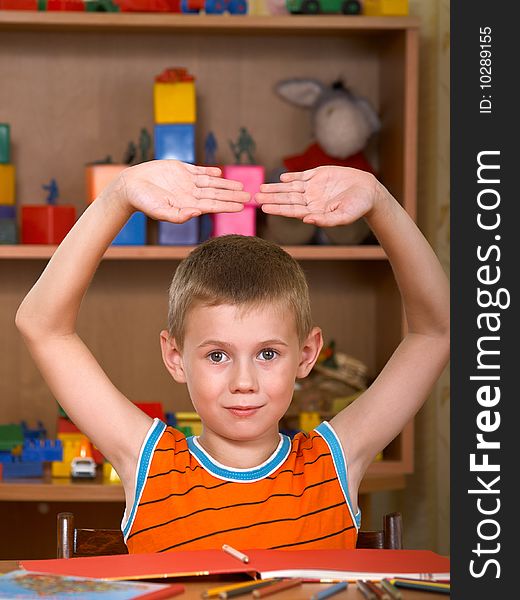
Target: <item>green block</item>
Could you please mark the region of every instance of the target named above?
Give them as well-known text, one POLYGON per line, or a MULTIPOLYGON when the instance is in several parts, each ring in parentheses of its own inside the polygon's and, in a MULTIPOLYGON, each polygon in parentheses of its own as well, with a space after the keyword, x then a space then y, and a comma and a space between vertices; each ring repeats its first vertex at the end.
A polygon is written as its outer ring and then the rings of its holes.
POLYGON ((23 445, 24 439, 21 425, 11 424, 5 425, 0 425, 0 451, 11 451, 15 446, 23 445))
POLYGON ((10 128, 9 124, 0 123, 0 163, 10 163, 10 128))
POLYGON ((0 244, 17 244, 17 225, 15 219, 0 219, 0 244))

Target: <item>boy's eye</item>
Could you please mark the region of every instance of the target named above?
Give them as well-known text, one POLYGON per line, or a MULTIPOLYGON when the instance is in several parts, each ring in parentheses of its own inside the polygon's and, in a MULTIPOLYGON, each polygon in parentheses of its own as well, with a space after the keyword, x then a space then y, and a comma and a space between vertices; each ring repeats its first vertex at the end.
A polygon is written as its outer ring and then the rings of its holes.
POLYGON ((260 352, 258 356, 263 360, 268 361, 270 361, 274 359, 277 355, 278 354, 275 350, 271 349, 265 349, 260 352))
POLYGON ((220 363, 225 361, 226 355, 222 352, 218 351, 214 351, 209 354, 208 357, 212 363, 220 363))

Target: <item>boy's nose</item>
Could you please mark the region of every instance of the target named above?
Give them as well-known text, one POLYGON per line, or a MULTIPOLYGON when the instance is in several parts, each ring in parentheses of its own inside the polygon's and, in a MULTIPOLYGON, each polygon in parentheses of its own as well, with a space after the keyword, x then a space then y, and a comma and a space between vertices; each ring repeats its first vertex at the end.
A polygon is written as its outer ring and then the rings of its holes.
POLYGON ((256 373, 254 366, 249 360, 245 360, 241 361, 236 361, 232 374, 230 384, 231 393, 247 393, 256 392, 258 388, 256 373))

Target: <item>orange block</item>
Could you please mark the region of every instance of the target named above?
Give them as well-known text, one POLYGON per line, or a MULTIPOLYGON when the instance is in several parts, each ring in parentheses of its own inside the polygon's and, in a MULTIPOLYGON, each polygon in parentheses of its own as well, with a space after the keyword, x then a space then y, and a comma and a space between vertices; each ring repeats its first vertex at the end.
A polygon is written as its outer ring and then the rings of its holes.
POLYGON ((97 164, 93 165, 88 165, 85 172, 86 182, 86 200, 88 204, 92 203, 105 187, 117 178, 120 173, 129 166, 125 164, 97 164))

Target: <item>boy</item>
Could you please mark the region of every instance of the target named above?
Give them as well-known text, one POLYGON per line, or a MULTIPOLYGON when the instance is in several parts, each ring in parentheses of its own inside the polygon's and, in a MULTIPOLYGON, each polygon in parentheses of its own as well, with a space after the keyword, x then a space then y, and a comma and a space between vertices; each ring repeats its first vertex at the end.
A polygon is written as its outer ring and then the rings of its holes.
POLYGON ((305 377, 313 367, 322 346, 321 329, 312 326, 307 289, 302 271, 291 257, 275 245, 259 239, 228 236, 211 240, 195 249, 178 267, 170 291, 169 329, 160 335, 164 364, 177 382, 185 382, 204 426, 200 437, 186 439, 177 431, 147 417, 115 389, 74 330, 80 303, 105 249, 132 212, 139 209, 153 218, 181 222, 205 212, 239 211, 248 198, 238 183, 221 179, 218 168, 193 166, 175 161, 152 161, 127 169, 81 216, 19 308, 16 320, 34 358, 58 402, 115 467, 125 488, 126 508, 122 526, 130 553, 222 547, 223 542, 239 548, 314 548, 355 547, 358 526, 357 491, 365 471, 377 453, 391 441, 419 409, 447 361, 449 353, 449 297, 447 280, 431 248, 405 211, 371 174, 344 167, 325 167, 282 175, 280 184, 264 184, 255 199, 266 213, 298 218, 322 227, 346 224, 364 216, 387 253, 401 292, 409 331, 374 383, 353 404, 309 434, 299 434, 291 441, 278 433, 278 423, 291 402, 295 379, 305 377))

